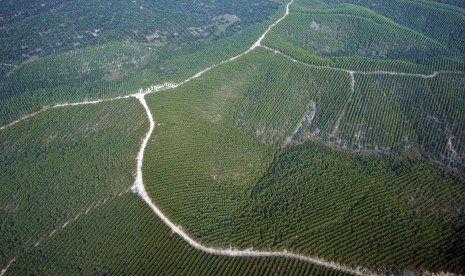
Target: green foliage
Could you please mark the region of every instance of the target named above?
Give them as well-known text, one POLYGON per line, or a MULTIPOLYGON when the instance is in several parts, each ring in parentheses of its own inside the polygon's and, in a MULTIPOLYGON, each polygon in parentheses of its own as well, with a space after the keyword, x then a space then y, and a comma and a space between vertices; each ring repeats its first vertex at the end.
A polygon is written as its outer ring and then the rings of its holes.
POLYGON ((154 133, 147 146, 143 169, 144 181, 148 193, 166 214, 176 222, 180 222, 183 228, 195 239, 221 246, 228 246, 227 242, 234 210, 240 199, 244 197, 266 168, 272 157, 273 150, 243 133, 233 125, 234 117, 233 106, 238 104, 254 78, 259 73, 255 68, 256 61, 263 62, 271 55, 262 50, 257 58, 256 51, 234 62, 219 66, 200 77, 176 89, 162 92, 147 96, 147 102, 152 111, 156 125, 154 133))
POLYGON ((87 274, 133 275, 137 274, 152 275, 311 275, 346 275, 339 272, 313 265, 309 263, 286 258, 270 257, 231 257, 210 255, 191 248, 187 243, 171 232, 142 201, 132 194, 126 194, 114 199, 77 220, 73 222, 65 229, 60 230, 38 248, 34 248, 24 254, 14 262, 7 275, 54 274, 66 275, 87 274))
POLYGON ((129 188, 134 181, 135 159, 140 140, 147 128, 147 121, 144 110, 134 98, 95 105, 59 108, 45 111, 39 114, 0 132, 0 264, 21 248, 30 246, 32 242, 81 212, 83 207, 87 207, 101 199, 129 188))
MULTIPOLYGON (((380 78, 391 84, 393 79, 409 81, 395 87, 405 87, 405 92, 396 91, 402 98, 421 101, 404 106, 421 106, 425 112, 437 110, 451 115, 450 126, 460 124, 462 102, 454 102, 462 86, 447 90, 451 94, 441 95, 433 90, 425 94, 425 88, 418 85, 418 94, 407 95, 415 83, 424 82, 436 87, 462 79, 458 74, 440 74, 438 78, 426 79, 420 77, 398 76, 387 77, 356 75, 356 91, 350 100, 350 76, 325 69, 309 68, 262 49, 257 49, 238 60, 218 67, 177 89, 148 96, 149 105, 157 122, 153 138, 148 144, 144 174, 144 180, 151 197, 170 218, 178 223, 194 238, 210 245, 228 247, 229 244, 244 249, 251 247, 263 249, 290 250, 333 260, 350 265, 366 265, 376 270, 385 268, 396 273, 406 270, 444 270, 463 273, 464 245, 459 233, 465 224, 463 217, 465 194, 463 178, 418 160, 401 157, 365 156, 333 149, 309 141, 302 132, 315 126, 321 126, 322 131, 314 134, 314 140, 329 139, 340 114, 349 114, 340 120, 342 134, 346 120, 354 112, 364 112, 357 99, 369 99, 363 83, 379 87, 390 87, 372 79, 380 78), (297 123, 302 122, 302 128, 295 132, 290 145, 278 151, 271 162, 272 147, 264 147, 231 128, 259 124, 261 119, 271 125, 260 138, 245 131, 248 136, 269 144, 263 137, 273 137, 275 128, 286 128, 285 133, 292 133, 297 123), (236 118, 249 106, 252 115, 241 126, 236 118), (437 102, 449 104, 445 107, 427 107, 437 102), (325 82, 324 75, 332 80, 331 85, 317 85, 325 82), (306 90, 304 85, 309 83, 315 87, 306 90), (287 79, 287 87, 280 82, 287 79), (372 78, 365 83, 362 78, 372 78), (284 114, 288 119, 280 120, 284 114)), ((400 109, 394 104, 386 101, 382 92, 375 90, 369 95, 380 100, 380 104, 371 102, 364 105, 373 115, 369 117, 378 122, 402 130, 401 115, 389 115, 400 109)), ((405 115, 411 118, 422 118, 418 113, 405 115)), ((434 129, 426 133, 434 134, 434 129)))
POLYGON ((284 149, 276 154, 274 161, 252 191, 250 197, 235 213, 233 245, 244 247, 286 249, 322 257, 349 265, 363 264, 375 268, 383 268, 395 273, 407 270, 450 271, 463 274, 465 270, 465 244, 460 234, 465 226, 463 207, 465 203, 465 183, 462 179, 426 164, 410 160, 353 155, 307 141, 304 145, 284 149))
POLYGON ((463 1, 459 0, 430 0, 432 1, 440 3, 448 4, 449 5, 453 5, 461 8, 465 8, 465 3, 463 1))
MULTIPOLYGON (((218 66, 178 88, 146 96, 157 126, 148 143, 143 166, 144 183, 152 199, 170 219, 181 226, 192 238, 210 246, 289 250, 354 266, 360 265, 390 273, 433 271, 465 273, 464 212, 465 201, 464 178, 465 162, 464 107, 465 71, 465 14, 462 4, 454 0, 294 0, 290 14, 268 33, 263 44, 273 49, 258 48, 236 60, 218 66), (273 53, 275 49, 301 62, 273 53), (401 73, 432 74, 428 77, 401 73)), ((0 261, 4 263, 17 252, 27 249, 8 271, 14 274, 284 274, 330 274, 334 272, 292 260, 272 258, 248 259, 207 255, 191 248, 167 229, 135 195, 113 196, 132 185, 138 142, 147 128, 144 110, 134 99, 85 106, 50 109, 0 132, 0 186, 0 261), (111 201, 81 217, 34 248, 32 244, 77 215, 105 200, 111 201)), ((265 30, 283 11, 269 18, 279 1, 159 1, 115 2, 111 7, 99 0, 82 1, 52 0, 44 4, 21 1, 0 3, 0 126, 52 104, 126 95, 155 84, 183 81, 200 71, 247 50, 265 30)))
POLYGON ((289 141, 288 137, 291 137, 293 133, 309 111, 315 112, 310 132, 317 132, 330 133, 337 119, 339 109, 345 105, 350 95, 350 76, 345 73, 329 69, 317 69, 294 63, 279 55, 268 53, 260 49, 256 54, 256 59, 261 58, 260 62, 254 62, 254 70, 260 72, 254 79, 244 97, 236 108, 234 122, 235 126, 241 129, 247 134, 269 145, 280 146, 289 141))
POLYGON ((264 44, 296 59, 312 64, 329 66, 354 70, 373 71, 378 70, 407 72, 430 73, 436 70, 465 70, 465 64, 461 58, 457 58, 457 53, 445 45, 419 32, 405 27, 368 9, 353 5, 343 4, 335 7, 326 5, 320 2, 311 1, 301 3, 310 4, 309 7, 298 3, 292 9, 290 15, 271 31, 265 40, 264 44))
POLYGON ((422 0, 329 0, 323 0, 323 2, 331 4, 350 3, 366 7, 403 25, 409 28, 424 34, 437 41, 449 49, 452 54, 456 54, 463 58, 465 53, 465 10, 457 7, 436 3, 432 1, 422 0))
POLYGON ((347 112, 341 122, 336 136, 348 147, 356 149, 373 149, 384 151, 404 152, 413 146, 420 149, 429 156, 450 166, 465 169, 465 135, 463 131, 465 114, 465 100, 463 96, 465 74, 440 74, 433 78, 429 78, 383 75, 362 75, 356 74, 356 89, 352 100, 348 107, 347 112))
POLYGON ((275 28, 267 40, 281 39, 303 48, 310 52, 324 56, 335 56, 356 55, 394 59, 437 56, 446 53, 446 49, 439 43, 423 35, 394 23, 380 16, 376 17, 370 13, 363 10, 352 11, 351 6, 346 9, 325 10, 321 13, 312 11, 311 14, 294 12, 275 28))
POLYGON ((139 89, 166 82, 179 82, 194 75, 199 71, 242 52, 251 46, 267 25, 259 24, 233 36, 210 43, 200 43, 193 45, 184 44, 180 45, 169 44, 164 46, 157 46, 134 44, 107 44, 44 57, 22 66, 0 81, 0 126, 15 120, 23 115, 32 113, 46 106, 59 103, 72 102, 125 95, 135 92, 139 89))
POLYGON ((54 0, 42 2, 18 1, 13 2, 5 1, 0 2, 0 60, 4 63, 18 64, 38 55, 44 55, 112 42, 162 43, 171 42, 194 42, 204 40, 212 40, 229 36, 265 19, 276 11, 280 1, 259 0, 252 2, 244 0, 230 1, 209 1, 205 0, 195 1, 181 0, 173 2, 168 0, 154 1, 147 0, 133 1, 126 1, 116 0, 111 2, 100 0, 54 0))

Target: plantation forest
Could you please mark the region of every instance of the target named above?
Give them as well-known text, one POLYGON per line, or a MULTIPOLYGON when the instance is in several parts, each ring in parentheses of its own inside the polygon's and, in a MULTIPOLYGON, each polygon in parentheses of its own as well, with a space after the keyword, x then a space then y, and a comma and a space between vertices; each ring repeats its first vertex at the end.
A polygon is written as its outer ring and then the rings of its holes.
POLYGON ((0 1, 0 275, 394 275, 465 275, 465 3, 461 0, 192 0, 136 0, 126 1, 78 0, 0 1))

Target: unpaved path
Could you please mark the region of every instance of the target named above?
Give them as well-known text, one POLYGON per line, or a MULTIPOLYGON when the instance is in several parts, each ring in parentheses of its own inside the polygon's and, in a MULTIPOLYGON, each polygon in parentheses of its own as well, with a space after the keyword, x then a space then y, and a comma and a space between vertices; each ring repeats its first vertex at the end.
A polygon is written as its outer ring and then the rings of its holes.
MULTIPOLYGON (((284 257, 297 259, 333 269, 359 275, 376 275, 376 273, 365 268, 359 267, 355 269, 333 262, 318 258, 290 252, 285 250, 281 251, 259 251, 251 249, 239 250, 231 248, 227 249, 204 246, 193 239, 177 225, 167 218, 163 212, 155 205, 147 193, 143 182, 142 169, 145 149, 154 129, 155 125, 154 119, 145 99, 145 95, 167 89, 175 88, 201 76, 206 72, 220 65, 237 59, 258 47, 263 47, 278 54, 285 56, 294 62, 300 63, 310 67, 331 69, 339 71, 343 71, 351 75, 351 81, 352 93, 355 88, 355 81, 354 74, 385 74, 411 76, 428 78, 432 78, 443 72, 435 72, 430 75, 413 74, 383 71, 364 72, 358 71, 354 71, 326 66, 319 66, 307 64, 261 44, 267 33, 289 14, 289 8, 294 0, 291 0, 286 6, 285 13, 282 17, 270 25, 267 29, 253 45, 246 51, 238 55, 202 70, 195 75, 177 84, 169 83, 151 87, 145 90, 141 90, 137 93, 122 97, 83 102, 59 104, 51 107, 52 108, 90 104, 95 104, 103 102, 134 97, 138 99, 146 111, 149 121, 149 130, 143 140, 137 156, 137 172, 135 182, 131 191, 139 195, 154 212, 173 232, 177 234, 190 245, 198 250, 211 254, 236 257, 284 257)), ((48 107, 17 120, 7 125, 0 127, 1 130, 18 122, 26 119, 50 108, 48 107)), ((15 258, 14 256, 8 265, 1 271, 0 276, 4 274, 15 258)), ((70 221, 76 220, 79 215, 68 222, 64 223, 59 229, 66 227, 70 221)), ((50 238, 58 229, 55 229, 48 234, 50 238)), ((457 72, 446 71, 449 73, 455 73, 457 72)), ((90 209, 84 212, 86 215, 90 209)), ((35 245, 39 245, 40 239, 35 245)))
POLYGON ((147 193, 143 184, 142 169, 145 149, 155 127, 155 123, 151 112, 146 102, 144 93, 140 93, 133 96, 140 100, 140 102, 145 109, 150 123, 149 131, 147 133, 142 142, 140 150, 137 156, 137 173, 134 185, 131 189, 134 193, 138 194, 154 212, 167 226, 171 228, 172 232, 177 234, 191 246, 201 251, 212 254, 237 257, 241 256, 256 257, 284 257, 293 258, 313 263, 321 266, 358 275, 372 275, 376 274, 367 269, 361 268, 355 269, 339 264, 322 259, 284 251, 258 251, 251 249, 242 250, 208 247, 201 244, 193 239, 179 226, 174 224, 153 202, 147 193))
POLYGON ((387 71, 380 70, 374 71, 359 71, 340 68, 329 66, 309 64, 299 60, 297 60, 290 56, 268 46, 260 45, 262 47, 270 51, 280 55, 294 62, 310 67, 320 69, 329 69, 333 70, 347 73, 351 75, 352 81, 352 86, 354 90, 355 84, 354 74, 369 75, 390 75, 405 76, 414 77, 429 78, 433 78, 441 74, 447 73, 456 74, 463 74, 463 71, 450 71, 446 70, 442 71, 435 71, 431 74, 428 75, 424 74, 407 73, 403 72, 387 71))
MULTIPOLYGON (((137 170, 136 179, 134 185, 131 189, 134 193, 138 194, 154 212, 167 226, 171 228, 172 232, 177 234, 191 246, 201 251, 211 254, 239 257, 237 256, 262 257, 283 257, 294 258, 330 268, 359 275, 375 274, 364 268, 354 269, 347 267, 343 265, 321 259, 293 253, 285 251, 258 251, 250 249, 245 250, 227 249, 204 246, 190 237, 180 226, 176 225, 156 206, 147 193, 143 182, 142 171, 143 161, 145 149, 154 129, 155 125, 154 119, 144 97, 153 91, 151 91, 137 93, 132 96, 138 99, 146 111, 149 121, 149 130, 142 141, 141 147, 137 156, 137 170)), ((220 63, 212 66, 198 73, 192 77, 178 84, 172 86, 177 87, 189 81, 199 77, 206 72, 217 66, 234 60, 248 53, 257 47, 261 46, 261 42, 269 31, 289 14, 289 6, 294 2, 291 0, 286 6, 285 14, 270 26, 260 38, 245 52, 220 63)))
POLYGON ((40 110, 30 114, 23 116, 20 118, 6 125, 0 127, 0 130, 2 130, 29 118, 38 114, 42 112, 53 108, 57 108, 71 106, 87 105, 91 104, 95 104, 121 99, 125 99, 131 97, 129 96, 121 96, 123 97, 118 97, 105 99, 101 99, 90 101, 86 101, 71 103, 66 103, 58 104, 50 106, 46 106, 41 109, 40 110))
POLYGON ((246 51, 227 60, 222 61, 207 68, 197 73, 191 77, 178 83, 166 83, 159 85, 155 85, 144 90, 141 89, 138 93, 132 94, 125 96, 89 101, 71 103, 57 104, 49 107, 45 107, 38 111, 24 116, 6 125, 0 127, 0 131, 19 122, 27 119, 51 108, 82 105, 89 104, 93 104, 127 98, 133 97, 137 94, 141 93, 148 94, 162 90, 176 88, 188 82, 201 76, 208 71, 220 65, 233 61, 250 52, 258 47, 262 47, 277 54, 284 56, 294 62, 315 68, 328 69, 345 72, 351 75, 352 87, 353 91, 355 88, 355 79, 354 74, 377 75, 395 75, 416 77, 429 78, 433 78, 442 73, 454 73, 452 74, 465 73, 460 71, 436 71, 429 75, 408 73, 389 71, 356 71, 345 69, 328 66, 322 66, 309 64, 295 59, 277 50, 261 44, 267 33, 280 22, 289 14, 289 8, 294 0, 291 0, 286 6, 285 13, 282 17, 270 25, 267 29, 253 45, 248 49, 246 51))
POLYGON ((54 108, 70 106, 74 106, 90 104, 94 104, 121 99, 126 99, 132 97, 134 97, 140 93, 147 94, 159 91, 165 89, 169 89, 176 88, 190 81, 199 77, 208 71, 220 65, 230 62, 239 58, 245 55, 261 45, 261 42, 269 31, 289 14, 289 7, 293 2, 295 0, 291 0, 286 6, 285 13, 283 16, 269 26, 259 39, 248 49, 245 52, 213 65, 197 73, 193 76, 189 78, 178 83, 165 83, 161 85, 155 85, 145 90, 141 90, 137 93, 125 96, 105 99, 101 99, 92 101, 85 101, 81 102, 69 103, 57 104, 49 107, 45 107, 38 111, 24 116, 19 119, 12 122, 4 126, 0 126, 0 130, 2 130, 17 123, 51 108, 54 108))

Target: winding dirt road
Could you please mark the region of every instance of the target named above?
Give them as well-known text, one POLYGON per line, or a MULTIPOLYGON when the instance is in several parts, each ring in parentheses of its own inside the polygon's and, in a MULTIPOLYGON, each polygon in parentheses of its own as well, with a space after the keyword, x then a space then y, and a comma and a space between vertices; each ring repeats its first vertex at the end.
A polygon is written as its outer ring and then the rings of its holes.
POLYGON ((146 111, 150 123, 149 126, 149 130, 143 140, 137 156, 137 171, 136 180, 131 190, 135 193, 139 195, 154 212, 167 226, 171 228, 172 232, 177 234, 191 246, 201 251, 212 254, 237 257, 241 256, 256 257, 284 257, 293 258, 313 263, 322 266, 358 275, 374 275, 376 274, 364 268, 353 269, 340 264, 321 259, 293 253, 285 251, 258 251, 250 249, 242 250, 216 248, 204 246, 193 239, 179 226, 175 224, 156 206, 147 193, 143 184, 142 169, 145 149, 155 127, 155 123, 151 112, 146 102, 144 93, 140 93, 134 95, 140 102, 146 111))
MULTIPOLYGON (((284 257, 297 259, 333 269, 359 275, 376 275, 376 273, 365 268, 361 267, 355 269, 340 264, 315 257, 307 256, 286 251, 259 251, 251 249, 242 250, 217 248, 204 246, 190 237, 181 227, 175 224, 156 206, 147 193, 143 181, 142 168, 145 149, 152 134, 155 126, 154 119, 145 99, 146 94, 154 93, 163 90, 175 88, 201 76, 206 72, 218 66, 235 60, 248 53, 258 47, 262 47, 269 50, 286 57, 295 62, 301 63, 307 66, 318 68, 326 68, 345 72, 351 75, 351 87, 353 92, 355 89, 355 81, 354 74, 384 74, 410 76, 428 78, 433 78, 442 72, 435 72, 430 75, 413 74, 383 71, 363 72, 325 66, 321 66, 311 65, 297 60, 278 51, 261 44, 267 33, 280 22, 289 14, 289 8, 293 1, 292 0, 286 5, 285 14, 270 25, 267 29, 249 49, 238 55, 211 66, 199 72, 193 76, 179 83, 166 83, 161 85, 153 86, 147 89, 141 90, 137 93, 122 97, 83 102, 59 104, 49 107, 44 108, 34 113, 25 116, 7 125, 0 127, 0 131, 4 129, 48 109, 69 106, 74 106, 92 104, 122 99, 127 99, 133 97, 139 100, 146 112, 150 123, 148 131, 142 141, 140 149, 137 155, 137 172, 135 182, 130 190, 140 196, 144 201, 154 212, 172 231, 178 235, 190 245, 199 250, 211 254, 238 257, 284 257)), ((7 267, 2 269, 0 275, 2 275, 7 271, 8 267, 15 259, 13 257, 7 267)), ((47 235, 48 237, 53 235, 58 229, 55 229, 47 235)), ((60 229, 66 227, 67 221, 60 229)), ((75 217, 70 221, 75 221, 75 217)))

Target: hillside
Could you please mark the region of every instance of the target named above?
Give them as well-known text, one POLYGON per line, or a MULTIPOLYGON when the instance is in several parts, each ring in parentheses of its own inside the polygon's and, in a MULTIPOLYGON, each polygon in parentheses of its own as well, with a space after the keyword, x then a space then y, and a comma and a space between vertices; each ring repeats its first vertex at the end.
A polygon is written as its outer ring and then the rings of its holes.
POLYGON ((355 0, 227 1, 135 1, 110 3, 98 0, 48 0, 42 3, 4 1, 0 6, 0 251, 1 275, 49 274, 242 275, 394 275, 444 273, 465 274, 465 55, 465 5, 456 0, 402 0, 376 1, 355 0))

